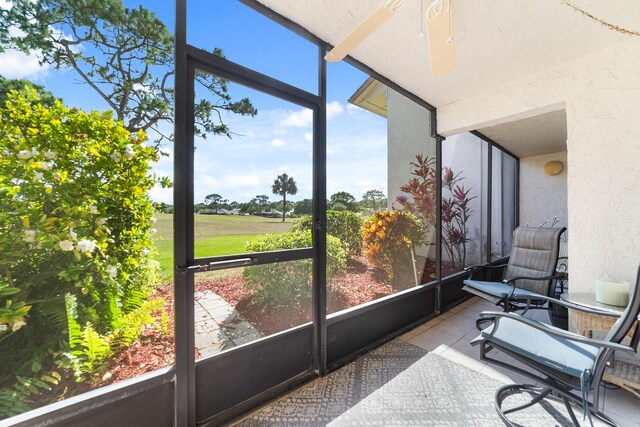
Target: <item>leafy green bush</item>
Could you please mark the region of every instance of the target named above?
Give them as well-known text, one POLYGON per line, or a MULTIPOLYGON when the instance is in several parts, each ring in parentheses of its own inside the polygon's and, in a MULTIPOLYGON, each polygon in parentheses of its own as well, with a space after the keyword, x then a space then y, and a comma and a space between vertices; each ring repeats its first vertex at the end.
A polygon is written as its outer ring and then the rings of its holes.
MULTIPOLYGON (((42 346, 52 346, 66 352, 81 351, 77 341, 67 342, 71 324, 82 325, 79 337, 92 338, 96 334, 104 341, 120 326, 123 318, 143 306, 157 278, 157 263, 149 257, 152 246, 153 211, 148 192, 159 180, 149 174, 150 163, 158 159, 157 149, 144 145, 145 133, 131 134, 108 113, 87 112, 66 108, 58 99, 50 106, 42 105, 31 88, 22 92, 10 92, 4 105, 0 106, 0 267, 0 354, 13 353, 12 365, 0 379, 0 384, 8 379, 6 375, 20 374, 25 360, 30 360, 36 349, 42 346), (69 297, 74 301, 74 311, 68 311, 69 297)), ((99 359, 103 349, 93 348, 88 351, 99 359)))
MULTIPOLYGON (((311 296, 312 260, 308 259, 298 260, 245 267, 243 274, 246 288, 253 293, 253 302, 269 304, 273 306, 287 305, 292 302, 309 300, 311 296)), ((246 248, 247 252, 259 252, 308 247, 312 246, 312 232, 292 231, 287 233, 261 236, 247 244, 246 248)), ((332 236, 327 236, 327 283, 330 283, 330 278, 345 271, 346 265, 346 255, 339 240, 332 236)))
MULTIPOLYGON (((345 252, 350 256, 360 255, 362 250, 363 240, 361 230, 363 223, 362 219, 356 214, 350 211, 339 211, 327 210, 327 234, 335 237, 339 239, 345 252)), ((293 229, 296 230, 308 231, 312 230, 312 216, 304 216, 294 223, 293 229)))

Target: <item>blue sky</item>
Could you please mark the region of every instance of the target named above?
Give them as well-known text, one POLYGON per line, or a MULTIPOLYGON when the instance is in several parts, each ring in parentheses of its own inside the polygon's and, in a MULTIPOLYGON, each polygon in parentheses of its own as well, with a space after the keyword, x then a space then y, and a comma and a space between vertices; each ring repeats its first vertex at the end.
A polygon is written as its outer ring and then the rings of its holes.
MULTIPOLYGON (((238 136, 231 139, 218 136, 196 141, 195 186, 195 202, 201 202, 207 194, 217 193, 230 200, 241 202, 247 201, 259 194, 266 194, 273 200, 279 199, 271 191, 271 185, 278 174, 286 172, 297 181, 299 192, 292 200, 311 198, 311 139, 312 123, 311 112, 301 107, 232 83, 228 88, 234 100, 248 96, 259 112, 255 119, 227 114, 224 120, 238 136)), ((188 12, 188 42, 203 49, 222 48, 228 59, 311 92, 317 93, 317 47, 234 0, 190 0, 188 12)), ((345 63, 328 63, 327 195, 344 190, 360 199, 364 191, 375 188, 386 192, 386 120, 350 104, 346 101, 368 76, 345 63)), ((80 83, 73 71, 38 67, 37 58, 10 52, 0 56, 0 73, 10 78, 27 78, 43 85, 70 105, 85 109, 104 110, 108 108, 104 101, 88 87, 80 83)), ((123 0, 128 7, 136 7, 141 4, 154 12, 172 31, 174 22, 173 1, 123 0)), ((169 155, 153 166, 155 173, 172 178, 173 149, 168 143, 162 150, 169 155)), ((154 200, 172 203, 172 190, 157 188, 150 193, 154 200)))

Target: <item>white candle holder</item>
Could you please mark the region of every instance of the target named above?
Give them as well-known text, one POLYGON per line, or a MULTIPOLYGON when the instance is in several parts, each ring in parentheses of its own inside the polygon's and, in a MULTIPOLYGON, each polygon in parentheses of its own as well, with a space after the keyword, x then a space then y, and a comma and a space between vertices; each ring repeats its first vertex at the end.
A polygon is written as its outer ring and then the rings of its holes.
POLYGON ((596 301, 609 305, 626 307, 629 304, 630 282, 622 281, 595 280, 596 286, 596 301))

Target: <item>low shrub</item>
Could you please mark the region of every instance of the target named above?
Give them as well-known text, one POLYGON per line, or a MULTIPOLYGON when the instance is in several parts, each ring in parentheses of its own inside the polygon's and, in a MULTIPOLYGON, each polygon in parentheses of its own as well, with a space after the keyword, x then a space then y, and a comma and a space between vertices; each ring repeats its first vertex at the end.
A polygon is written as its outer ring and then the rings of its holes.
MULTIPOLYGON (((363 242, 361 231, 363 221, 356 213, 349 211, 339 211, 329 210, 327 213, 327 234, 335 237, 339 239, 345 252, 350 256, 356 256, 361 254, 363 242)), ((312 216, 304 216, 294 224, 293 229, 297 230, 312 231, 312 216)))
MULTIPOLYGON (((298 301, 308 301, 311 297, 312 269, 312 259, 303 259, 293 261, 281 262, 245 267, 243 272, 245 287, 253 293, 252 303, 262 303, 274 306, 283 306, 298 301)), ((246 247, 247 252, 260 252, 308 247, 312 246, 312 232, 295 230, 287 233, 274 235, 263 235, 248 243, 246 247)), ((346 255, 339 240, 332 236, 327 236, 327 283, 329 283, 332 276, 345 272, 346 267, 346 255)))

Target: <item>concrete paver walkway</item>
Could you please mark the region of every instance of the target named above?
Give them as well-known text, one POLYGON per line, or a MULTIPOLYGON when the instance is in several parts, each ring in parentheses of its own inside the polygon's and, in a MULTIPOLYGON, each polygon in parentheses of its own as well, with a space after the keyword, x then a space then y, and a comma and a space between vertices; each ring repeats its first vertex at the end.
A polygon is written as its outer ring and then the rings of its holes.
POLYGON ((242 318, 237 311, 219 296, 211 291, 196 292, 195 301, 195 345, 199 349, 201 358, 211 356, 224 350, 250 342, 262 337, 252 324, 242 318))

